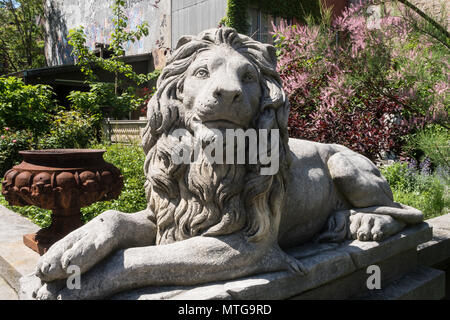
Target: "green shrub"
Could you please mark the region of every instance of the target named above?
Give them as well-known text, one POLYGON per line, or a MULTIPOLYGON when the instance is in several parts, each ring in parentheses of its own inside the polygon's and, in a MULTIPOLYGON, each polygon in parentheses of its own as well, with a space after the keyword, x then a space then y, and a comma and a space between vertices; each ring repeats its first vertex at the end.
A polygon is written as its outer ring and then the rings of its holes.
POLYGON ((408 168, 407 164, 394 163, 393 165, 387 166, 381 168, 381 172, 388 182, 392 190, 393 189, 401 189, 407 191, 411 191, 415 189, 416 175, 408 168))
MULTIPOLYGON (((97 202, 87 207, 81 209, 83 216, 83 221, 86 222, 103 212, 111 209, 129 213, 141 211, 147 207, 145 195, 144 186, 145 179, 143 171, 143 165, 145 157, 142 148, 138 145, 104 144, 99 144, 91 147, 97 149, 105 149, 104 159, 119 168, 124 178, 124 187, 118 199, 110 201, 97 202)), ((51 218, 50 219, 51 211, 41 209, 35 206, 19 207, 13 206, 9 206, 3 196, 0 196, 0 204, 4 205, 12 210, 25 216, 41 227, 46 227, 50 224, 51 218)))
POLYGON ((50 226, 51 222, 51 211, 49 210, 42 209, 38 207, 34 206, 24 206, 26 207, 10 206, 2 195, 0 195, 0 204, 26 217, 41 228, 45 228, 50 226))
POLYGON ((282 22, 274 29, 275 42, 278 54, 278 70, 291 106, 288 125, 290 136, 320 142, 342 144, 374 160, 380 157, 401 155, 408 136, 429 123, 438 123, 447 126, 450 102, 449 67, 450 51, 441 42, 437 43, 426 34, 414 29, 410 20, 394 15, 383 9, 377 23, 379 27, 373 28, 367 10, 375 1, 371 0, 346 8, 340 15, 329 19, 329 11, 324 9, 320 25, 310 23, 292 25, 282 22))
POLYGON ((138 109, 144 102, 144 100, 136 95, 135 89, 131 88, 127 89, 121 95, 116 95, 114 91, 114 84, 108 83, 92 83, 90 91, 87 92, 73 91, 67 96, 73 109, 94 116, 99 122, 104 118, 109 117, 118 119, 122 119, 128 117, 130 111, 138 109))
POLYGON ((50 132, 40 139, 38 145, 38 149, 77 148, 86 148, 94 141, 96 134, 94 124, 96 120, 91 116, 84 115, 77 111, 61 111, 56 115, 51 124, 50 132))
POLYGON ((450 205, 450 199, 448 193, 449 186, 434 175, 423 175, 408 168, 407 164, 396 163, 392 165, 384 167, 380 170, 389 183, 393 192, 395 201, 414 207, 420 210, 424 213, 426 219, 444 214, 450 205))
POLYGON ((145 179, 143 169, 145 156, 141 146, 136 144, 132 145, 116 144, 100 144, 92 147, 96 149, 106 149, 107 151, 104 156, 105 161, 112 163, 119 168, 124 178, 124 187, 118 199, 117 200, 98 202, 81 210, 85 221, 89 221, 99 214, 107 210, 117 210, 122 212, 131 213, 143 210, 147 207, 144 186, 145 179))
POLYGON ((32 149, 33 143, 33 136, 31 132, 27 131, 14 131, 7 127, 0 131, 0 173, 1 177, 10 169, 21 161, 22 157, 19 153, 19 151, 32 149))
POLYGON ((419 160, 423 160, 421 158, 429 157, 435 166, 439 166, 448 170, 450 166, 450 131, 447 129, 438 125, 434 125, 418 132, 409 138, 406 148, 408 154, 419 160))
POLYGON ((59 108, 54 99, 54 94, 49 86, 41 85, 25 85, 21 79, 13 77, 4 78, 0 77, 0 127, 7 127, 13 130, 29 130, 35 134, 38 135, 48 130, 51 119, 53 115, 59 108))

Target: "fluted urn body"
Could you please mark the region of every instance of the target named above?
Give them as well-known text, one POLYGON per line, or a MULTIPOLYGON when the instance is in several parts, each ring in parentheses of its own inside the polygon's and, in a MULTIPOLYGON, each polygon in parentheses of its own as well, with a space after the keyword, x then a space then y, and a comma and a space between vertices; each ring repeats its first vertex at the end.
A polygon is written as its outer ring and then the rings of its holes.
POLYGON ((10 205, 24 206, 35 205, 41 208, 52 210, 52 221, 50 226, 40 230, 35 234, 24 235, 24 244, 40 254, 44 254, 52 244, 82 225, 80 208, 98 201, 116 199, 120 194, 123 184, 123 178, 119 170, 111 164, 104 161, 103 156, 104 150, 82 149, 50 149, 48 150, 32 150, 19 152, 23 157, 23 162, 6 172, 2 186, 2 193, 10 205))

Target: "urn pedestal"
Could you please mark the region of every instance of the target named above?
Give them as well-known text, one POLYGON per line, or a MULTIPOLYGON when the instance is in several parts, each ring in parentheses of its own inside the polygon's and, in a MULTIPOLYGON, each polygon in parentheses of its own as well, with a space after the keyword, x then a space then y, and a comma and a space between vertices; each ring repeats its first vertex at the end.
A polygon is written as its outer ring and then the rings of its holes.
POLYGON ((10 205, 22 206, 35 205, 41 208, 52 210, 51 225, 38 231, 37 233, 24 235, 23 240, 25 245, 42 255, 46 252, 51 245, 82 225, 80 208, 87 206, 95 202, 100 201, 115 199, 119 196, 123 185, 123 177, 118 169, 111 164, 104 161, 103 156, 104 150, 82 149, 52 149, 50 150, 32 150, 19 152, 23 157, 23 162, 6 172, 2 186, 2 194, 10 205))

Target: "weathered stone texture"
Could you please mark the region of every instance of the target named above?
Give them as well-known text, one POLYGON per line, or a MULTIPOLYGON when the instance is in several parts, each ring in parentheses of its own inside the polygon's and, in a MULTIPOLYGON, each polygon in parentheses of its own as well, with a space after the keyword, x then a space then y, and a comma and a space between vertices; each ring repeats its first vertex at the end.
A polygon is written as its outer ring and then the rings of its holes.
POLYGON ((445 295, 445 276, 443 271, 438 270, 427 267, 419 267, 413 272, 407 274, 399 279, 394 281, 387 287, 379 291, 373 291, 360 296, 356 299, 367 300, 441 300, 445 295))
POLYGON ((393 279, 414 270, 417 265, 417 245, 431 238, 431 229, 424 223, 418 226, 411 227, 394 236, 380 243, 374 242, 349 241, 341 245, 329 244, 310 244, 289 250, 289 254, 299 259, 308 271, 307 276, 295 275, 288 272, 281 272, 265 274, 232 281, 214 283, 195 287, 172 287, 146 288, 116 295, 112 299, 139 299, 143 300, 152 299, 252 299, 346 299, 361 293, 367 289, 366 284, 367 278, 366 267, 373 264, 379 265, 382 273, 382 284, 388 283, 393 279))
POLYGON ((22 240, 23 234, 36 232, 39 228, 29 220, 15 213, 0 205, 0 277, 4 278, 12 288, 18 291, 20 286, 19 284, 19 280, 23 275, 28 274, 34 271, 39 255, 24 245, 22 240))
POLYGON ((419 264, 427 266, 433 266, 443 262, 450 259, 450 214, 427 220, 427 222, 433 229, 433 236, 431 240, 422 244, 418 245, 418 250, 419 264))

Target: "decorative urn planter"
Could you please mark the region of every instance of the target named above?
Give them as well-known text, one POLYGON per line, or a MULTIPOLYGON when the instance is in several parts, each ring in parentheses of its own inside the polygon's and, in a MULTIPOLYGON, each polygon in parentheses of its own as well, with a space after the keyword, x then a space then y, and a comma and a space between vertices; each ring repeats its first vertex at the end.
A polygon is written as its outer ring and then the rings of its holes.
POLYGON ((80 208, 98 201, 116 199, 120 194, 123 184, 123 177, 118 169, 111 164, 104 161, 103 156, 104 150, 80 149, 51 149, 47 150, 39 150, 19 151, 23 158, 23 162, 6 172, 2 186, 2 194, 10 205, 22 206, 35 205, 41 208, 52 210, 52 220, 50 226, 40 230, 35 234, 28 234, 23 236, 24 244, 41 255, 45 253, 51 245, 82 225, 80 208))

